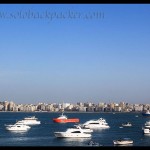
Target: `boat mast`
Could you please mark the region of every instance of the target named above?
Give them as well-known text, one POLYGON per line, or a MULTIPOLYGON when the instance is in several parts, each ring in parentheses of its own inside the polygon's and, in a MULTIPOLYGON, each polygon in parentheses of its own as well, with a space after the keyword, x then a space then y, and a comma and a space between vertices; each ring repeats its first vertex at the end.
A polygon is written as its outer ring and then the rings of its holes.
POLYGON ((62 116, 64 112, 64 101, 62 104, 62 116))

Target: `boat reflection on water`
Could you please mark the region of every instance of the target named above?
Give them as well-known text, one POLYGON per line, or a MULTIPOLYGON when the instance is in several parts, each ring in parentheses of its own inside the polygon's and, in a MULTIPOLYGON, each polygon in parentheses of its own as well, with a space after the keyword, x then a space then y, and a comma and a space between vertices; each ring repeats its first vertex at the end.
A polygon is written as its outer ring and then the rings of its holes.
POLYGON ((144 134, 144 136, 150 137, 150 134, 144 134))
POLYGON ((89 141, 90 138, 58 138, 67 142, 85 142, 89 141))
POLYGON ((57 138, 57 142, 60 142, 58 141, 63 142, 63 145, 70 146, 75 146, 77 147, 80 146, 78 147, 83 146, 89 146, 86 144, 90 141, 88 140, 91 140, 91 138, 57 138))
POLYGON ((132 144, 123 144, 121 145, 115 145, 113 146, 120 147, 125 147, 129 146, 130 147, 134 145, 132 144))
POLYGON ((10 133, 17 136, 18 134, 18 136, 22 135, 26 135, 28 133, 25 131, 11 131, 10 133))

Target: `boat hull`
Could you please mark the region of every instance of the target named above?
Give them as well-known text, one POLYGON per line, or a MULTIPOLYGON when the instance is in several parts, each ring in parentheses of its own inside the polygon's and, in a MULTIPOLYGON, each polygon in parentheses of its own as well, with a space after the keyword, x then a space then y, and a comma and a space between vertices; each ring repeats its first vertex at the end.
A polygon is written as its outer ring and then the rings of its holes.
POLYGON ((68 138, 66 137, 71 138, 86 138, 91 137, 91 134, 81 133, 80 134, 76 133, 71 133, 59 132, 55 132, 54 135, 59 138, 68 138))
POLYGON ((70 122, 75 123, 79 122, 79 119, 78 118, 66 119, 59 119, 55 118, 54 117, 53 122, 58 123, 69 123, 70 122))
POLYGON ((116 145, 122 145, 133 144, 133 141, 114 141, 112 142, 116 145))
POLYGON ((144 134, 150 134, 150 129, 144 129, 144 134))

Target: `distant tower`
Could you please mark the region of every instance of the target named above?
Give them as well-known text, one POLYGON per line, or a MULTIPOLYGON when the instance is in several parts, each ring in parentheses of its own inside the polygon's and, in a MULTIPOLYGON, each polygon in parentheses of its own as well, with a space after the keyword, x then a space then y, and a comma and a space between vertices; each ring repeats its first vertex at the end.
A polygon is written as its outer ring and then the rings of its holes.
POLYGON ((10 101, 9 105, 8 103, 8 110, 10 111, 14 111, 14 107, 15 105, 13 101, 10 101))
POLYGON ((4 101, 4 111, 8 111, 8 107, 9 103, 8 101, 4 101))
POLYGON ((124 111, 125 107, 125 102, 121 102, 119 103, 119 107, 121 107, 124 111))

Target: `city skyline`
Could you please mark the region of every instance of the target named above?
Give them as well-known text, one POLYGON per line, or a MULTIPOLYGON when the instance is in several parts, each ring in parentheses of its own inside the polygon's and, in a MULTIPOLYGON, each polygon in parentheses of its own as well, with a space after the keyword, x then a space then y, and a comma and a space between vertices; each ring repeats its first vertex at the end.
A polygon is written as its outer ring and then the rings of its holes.
POLYGON ((149 48, 150 44, 149 40, 150 38, 150 19, 149 21, 150 8, 150 4, 37 4, 0 4, 0 29, 1 33, 0 56, 0 101, 11 100, 17 103, 37 103, 41 101, 45 103, 49 103, 54 102, 59 103, 66 102, 75 103, 80 101, 84 102, 91 101, 94 103, 111 101, 116 102, 125 101, 129 103, 149 103, 150 96, 149 87, 149 82, 150 71, 148 70, 150 62, 150 52, 149 48))

